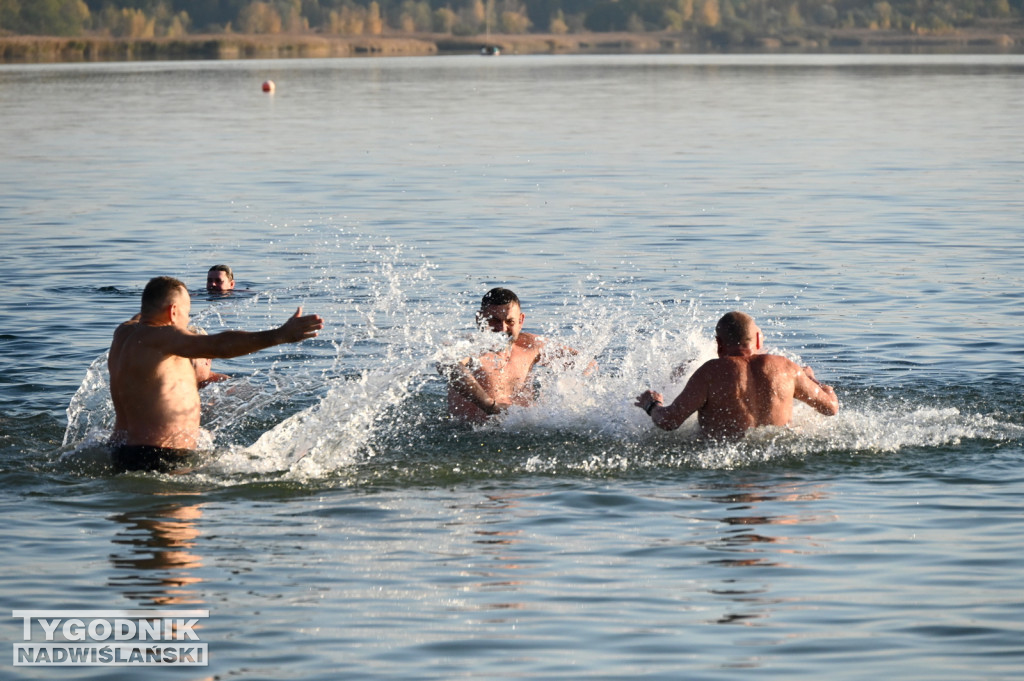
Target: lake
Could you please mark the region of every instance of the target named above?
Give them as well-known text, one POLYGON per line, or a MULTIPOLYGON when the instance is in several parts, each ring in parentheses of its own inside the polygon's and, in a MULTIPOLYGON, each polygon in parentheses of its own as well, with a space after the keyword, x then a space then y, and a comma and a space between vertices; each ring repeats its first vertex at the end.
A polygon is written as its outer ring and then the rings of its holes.
MULTIPOLYGON (((1024 150, 1024 56, 648 55, 455 57, 0 66, 0 501, 4 512, 0 643, 23 643, 21 610, 201 610, 207 667, 146 667, 153 679, 763 678, 1015 679, 1024 663, 1024 473, 1024 269, 1024 150), (181 278, 193 291, 193 321, 208 331, 274 328, 301 306, 326 318, 317 339, 213 364, 231 379, 203 389, 204 423, 213 445, 192 475, 112 474, 101 446, 113 422, 104 359, 115 325, 137 313, 145 281, 159 273, 181 278), (733 444, 704 443, 691 422, 674 432, 659 432, 632 402, 647 387, 675 396, 697 365, 715 356, 713 324, 731 308, 751 313, 765 332, 767 349, 811 366, 840 395, 841 413, 829 419, 800 406, 789 429, 762 429, 733 444), (476 429, 449 421, 438 365, 487 340, 472 332, 479 299, 493 285, 517 291, 530 330, 598 362, 599 371, 539 369, 537 402, 476 429), (227 297, 205 294, 204 273, 216 262, 233 266, 240 289, 227 297)), ((7 667, 5 679, 133 679, 133 667, 7 667)))

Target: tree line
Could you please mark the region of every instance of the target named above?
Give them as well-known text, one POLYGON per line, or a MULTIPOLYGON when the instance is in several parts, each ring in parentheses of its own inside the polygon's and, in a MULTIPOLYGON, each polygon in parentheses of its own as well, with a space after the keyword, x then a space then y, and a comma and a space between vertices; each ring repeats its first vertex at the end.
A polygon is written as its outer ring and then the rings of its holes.
POLYGON ((181 37, 192 34, 236 33, 253 34, 303 33, 350 36, 380 35, 390 33, 432 33, 471 37, 489 31, 502 34, 609 32, 726 32, 741 42, 746 35, 768 36, 815 28, 838 29, 898 30, 920 34, 936 34, 973 26, 984 20, 1018 18, 1024 15, 1024 0, 0 0, 0 35, 48 35, 57 36, 96 35, 133 38, 181 37))

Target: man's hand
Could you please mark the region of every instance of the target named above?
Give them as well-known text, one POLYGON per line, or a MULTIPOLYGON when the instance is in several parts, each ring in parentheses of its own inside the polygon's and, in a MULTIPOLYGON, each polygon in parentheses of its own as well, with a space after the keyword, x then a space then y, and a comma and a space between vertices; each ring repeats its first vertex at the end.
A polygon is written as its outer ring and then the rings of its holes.
POLYGON ((279 329, 283 338, 282 343, 292 343, 299 342, 303 340, 316 337, 324 325, 323 320, 320 316, 315 314, 302 316, 302 307, 300 306, 294 315, 285 322, 279 329))
POLYGON ((512 403, 508 401, 498 401, 493 399, 481 407, 488 415, 496 415, 509 409, 512 405, 512 403))
POLYGON ((663 402, 663 395, 653 390, 647 390, 638 397, 635 403, 636 406, 644 410, 650 415, 654 406, 662 406, 663 402))

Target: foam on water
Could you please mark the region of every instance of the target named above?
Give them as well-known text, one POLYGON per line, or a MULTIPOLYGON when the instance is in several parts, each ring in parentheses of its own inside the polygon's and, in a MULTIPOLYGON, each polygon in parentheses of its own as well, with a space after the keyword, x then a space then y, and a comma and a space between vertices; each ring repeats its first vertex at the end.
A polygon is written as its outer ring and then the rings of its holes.
MULTIPOLYGON (((962 439, 1019 440, 1023 428, 995 414, 964 413, 959 406, 911 396, 900 403, 836 387, 844 407, 838 417, 826 418, 799 404, 791 428, 760 428, 739 443, 715 444, 699 440, 694 419, 672 434, 657 430, 633 401, 648 386, 673 399, 696 368, 716 354, 711 332, 715 316, 696 301, 650 301, 635 292, 635 283, 580 280, 576 297, 562 301, 561 306, 528 311, 549 344, 573 347, 580 353, 571 365, 542 367, 535 372, 539 398, 531 408, 513 407, 502 417, 476 429, 453 424, 445 417, 445 386, 435 366, 491 349, 504 337, 472 329, 479 290, 446 296, 430 273, 433 267, 398 244, 374 244, 338 237, 320 252, 320 276, 299 290, 277 291, 212 306, 195 317, 210 333, 222 328, 263 328, 281 322, 282 310, 299 298, 328 321, 318 340, 284 348, 283 355, 257 353, 229 381, 203 389, 204 417, 211 452, 200 477, 219 485, 262 477, 302 481, 331 477, 382 456, 392 468, 436 470, 438 455, 450 457, 451 471, 550 473, 554 472, 609 473, 618 471, 684 467, 720 469, 840 452, 887 453, 907 448, 957 445, 962 439), (515 441, 515 450, 497 447, 483 460, 477 456, 482 445, 515 441)), ((78 452, 91 449, 108 437, 113 420, 104 354, 93 362, 69 407, 64 446, 78 452)), ((799 362, 801 358, 783 348, 767 347, 799 362)), ((827 381, 830 367, 820 366, 817 373, 827 381)))

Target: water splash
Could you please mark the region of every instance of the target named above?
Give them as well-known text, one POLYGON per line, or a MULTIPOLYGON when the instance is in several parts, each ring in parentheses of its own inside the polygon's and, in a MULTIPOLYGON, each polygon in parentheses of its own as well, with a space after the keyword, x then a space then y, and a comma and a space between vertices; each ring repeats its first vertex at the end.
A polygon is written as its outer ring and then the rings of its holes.
MULTIPOLYGON (((672 400, 699 365, 716 356, 711 330, 720 310, 709 310, 698 300, 649 301, 632 280, 608 281, 584 276, 574 295, 554 304, 542 302, 528 312, 551 347, 566 346, 578 351, 575 362, 550 364, 535 371, 538 400, 531 408, 516 407, 482 427, 470 428, 451 423, 445 416, 445 385, 436 365, 494 350, 504 336, 474 329, 473 318, 480 292, 447 292, 433 277, 434 266, 400 243, 368 243, 335 235, 318 254, 320 275, 295 290, 272 291, 212 306, 195 319, 212 333, 222 328, 263 328, 281 322, 282 310, 301 302, 327 319, 327 328, 317 340, 251 356, 234 365, 232 380, 203 389, 203 424, 212 437, 213 451, 203 469, 203 479, 227 485, 254 477, 303 481, 334 478, 343 472, 430 479, 438 475, 574 474, 593 475, 676 468, 727 469, 840 453, 893 453, 913 447, 949 447, 970 439, 1020 441, 1023 428, 995 414, 975 413, 922 396, 897 403, 838 387, 844 410, 831 419, 797 404, 792 427, 757 429, 739 443, 717 444, 700 440, 693 419, 676 432, 660 432, 632 402, 643 389, 654 388, 672 400)), ((113 421, 104 355, 94 360, 69 408, 64 447, 81 447, 105 440, 113 421)), ((787 349, 767 347, 798 361, 800 357, 787 349)))
POLYGON ((104 442, 108 439, 114 420, 114 411, 109 390, 109 375, 107 371, 108 352, 105 352, 91 363, 81 384, 66 410, 68 422, 62 442, 63 447, 78 446, 84 443, 104 442))

